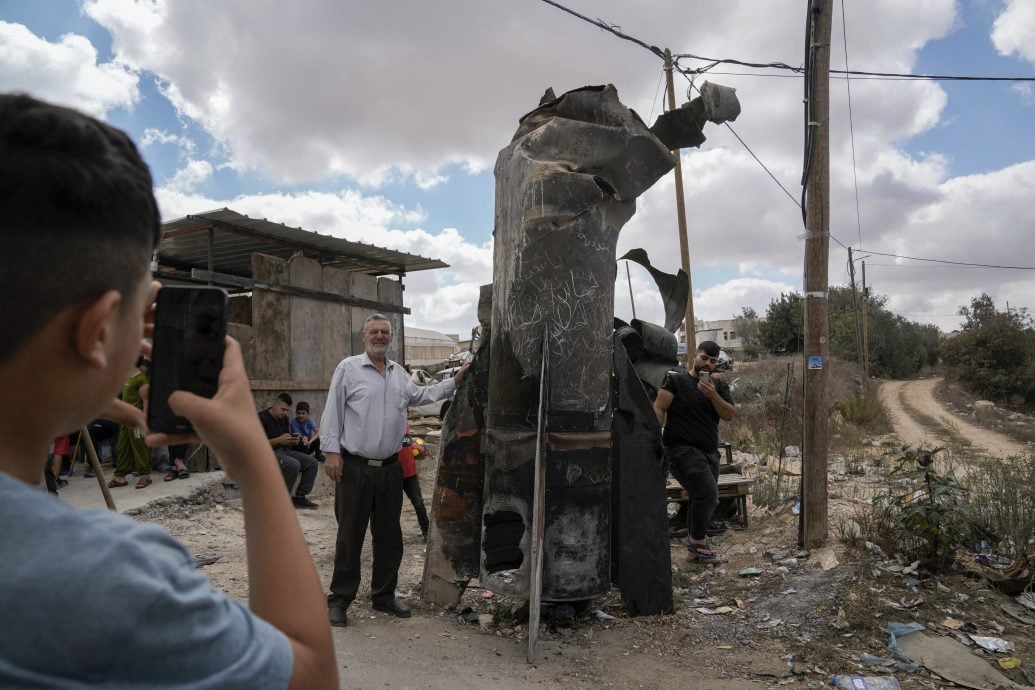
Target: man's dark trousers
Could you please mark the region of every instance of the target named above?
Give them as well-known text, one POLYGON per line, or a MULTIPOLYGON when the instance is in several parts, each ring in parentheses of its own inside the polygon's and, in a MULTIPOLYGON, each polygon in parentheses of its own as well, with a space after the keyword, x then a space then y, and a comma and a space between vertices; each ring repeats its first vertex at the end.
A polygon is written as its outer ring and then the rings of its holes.
POLYGON ((371 598, 376 603, 387 603, 394 598, 403 551, 400 521, 403 495, 401 466, 397 461, 379 467, 371 466, 343 455, 341 481, 336 483, 335 509, 338 526, 335 561, 327 605, 348 607, 356 597, 361 579, 361 554, 368 523, 372 536, 373 564, 371 582, 371 598))
POLYGON ((289 493, 301 473, 301 477, 294 495, 301 496, 307 496, 313 489, 319 469, 319 465, 316 459, 312 456, 292 450, 277 448, 275 454, 289 493))
POLYGON ((700 541, 706 538, 712 514, 718 503, 719 452, 707 453, 695 447, 686 445, 677 445, 666 448, 666 453, 672 475, 687 492, 689 498, 687 516, 689 534, 691 538, 700 541))

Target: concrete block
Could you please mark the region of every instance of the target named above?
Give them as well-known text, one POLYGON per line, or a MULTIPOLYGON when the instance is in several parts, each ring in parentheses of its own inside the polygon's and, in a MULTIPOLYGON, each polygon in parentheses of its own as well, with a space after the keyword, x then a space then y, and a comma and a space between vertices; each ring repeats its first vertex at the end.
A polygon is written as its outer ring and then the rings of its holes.
MULTIPOLYGON (((289 301, 290 323, 290 378, 297 380, 318 380, 322 378, 324 367, 322 330, 325 301, 301 296, 290 296, 289 301)), ((301 256, 297 256, 288 261, 288 271, 290 283, 293 287, 322 291, 322 268, 318 261, 301 256)))
MULTIPOLYGON (((323 305, 323 329, 321 334, 323 357, 323 378, 329 381, 336 367, 341 360, 355 353, 352 349, 352 308, 344 304, 325 301, 323 305)), ((352 283, 352 274, 337 268, 325 267, 322 276, 322 290, 345 297, 351 295, 352 283)))
MULTIPOLYGON (((255 347, 251 377, 257 379, 285 379, 290 377, 290 300, 288 296, 258 288, 253 290, 252 311, 255 347)), ((255 254, 252 258, 252 272, 255 280, 273 285, 288 285, 288 261, 262 254, 255 254)))

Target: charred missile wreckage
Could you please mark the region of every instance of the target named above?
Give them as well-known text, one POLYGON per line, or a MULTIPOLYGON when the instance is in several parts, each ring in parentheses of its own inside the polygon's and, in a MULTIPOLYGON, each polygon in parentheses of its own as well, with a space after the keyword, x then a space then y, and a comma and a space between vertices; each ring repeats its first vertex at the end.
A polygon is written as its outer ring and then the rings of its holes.
POLYGON ((529 655, 534 654, 540 604, 585 601, 619 587, 627 610, 635 616, 673 611, 665 486, 666 473, 660 432, 647 387, 658 388, 665 371, 677 364, 674 332, 681 323, 687 296, 687 277, 654 270, 642 249, 621 257, 641 263, 655 277, 666 305, 666 327, 635 321, 627 325, 613 318, 617 239, 621 228, 634 215, 636 198, 674 167, 673 149, 701 144, 704 123, 736 119, 740 108, 732 89, 705 83, 701 97, 661 117, 651 129, 620 102, 613 86, 583 87, 557 97, 548 89, 539 107, 523 117, 510 144, 501 151, 495 164, 496 194, 493 285, 483 286, 478 312, 482 335, 471 367, 444 421, 422 591, 426 601, 455 606, 469 581, 476 577, 487 590, 530 602, 529 655))

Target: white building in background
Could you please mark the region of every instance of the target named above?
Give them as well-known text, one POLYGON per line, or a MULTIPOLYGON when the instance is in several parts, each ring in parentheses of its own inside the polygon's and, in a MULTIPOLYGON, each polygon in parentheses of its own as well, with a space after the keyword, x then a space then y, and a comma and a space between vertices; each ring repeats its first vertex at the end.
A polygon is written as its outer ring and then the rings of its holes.
MULTIPOLYGON (((702 342, 711 340, 717 343, 721 349, 731 352, 739 351, 743 346, 743 342, 736 330, 734 319, 707 321, 696 320, 695 339, 698 344, 702 342)), ((684 330, 681 326, 676 335, 678 340, 683 344, 686 340, 684 330)))
POLYGON ((440 363, 448 359, 460 350, 459 334, 443 334, 436 331, 407 326, 405 330, 405 363, 411 368, 421 368, 440 363))

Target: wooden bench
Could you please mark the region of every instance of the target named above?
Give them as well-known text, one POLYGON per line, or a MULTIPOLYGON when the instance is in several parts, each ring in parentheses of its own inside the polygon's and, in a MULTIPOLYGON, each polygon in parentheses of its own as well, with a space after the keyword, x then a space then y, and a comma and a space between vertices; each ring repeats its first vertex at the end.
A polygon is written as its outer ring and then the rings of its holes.
MULTIPOLYGON (((735 499, 739 519, 744 527, 748 527, 748 519, 747 498, 751 493, 751 487, 755 481, 755 477, 748 477, 738 474, 720 474, 718 480, 718 499, 731 498, 735 499)), ((666 495, 668 503, 685 503, 689 500, 687 493, 675 479, 668 479, 666 486, 666 495)), ((720 451, 724 449, 728 465, 732 460, 732 452, 729 444, 724 443, 720 445, 720 451)))

